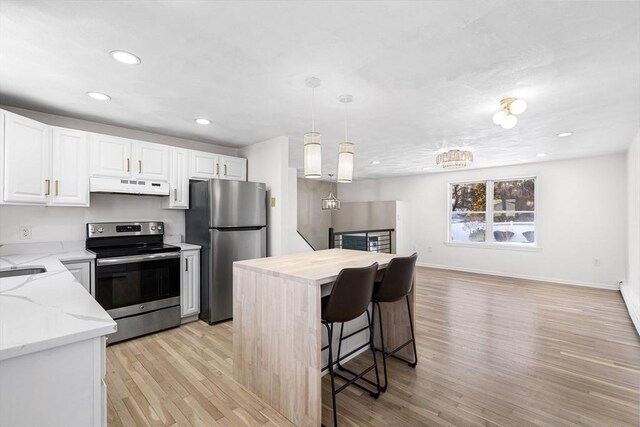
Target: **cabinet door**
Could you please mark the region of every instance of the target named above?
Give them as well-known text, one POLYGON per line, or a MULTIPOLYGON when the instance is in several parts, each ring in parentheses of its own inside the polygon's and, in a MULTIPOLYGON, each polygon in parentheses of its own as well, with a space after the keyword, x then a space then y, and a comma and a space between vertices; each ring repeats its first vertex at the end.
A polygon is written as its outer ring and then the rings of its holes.
POLYGON ((189 179, 188 174, 189 158, 189 154, 188 150, 172 147, 170 150, 170 194, 168 198, 163 198, 162 207, 166 208, 189 209, 189 179))
POLYGON ((91 166, 90 171, 91 176, 116 177, 127 178, 131 176, 131 158, 132 142, 127 139, 104 135, 96 134, 91 134, 90 139, 90 162, 91 166))
POLYGON ((63 263, 67 269, 68 269, 78 282, 82 284, 89 293, 91 293, 91 274, 90 261, 84 262, 75 262, 63 263))
POLYGON ((189 176, 192 179, 207 179, 218 178, 220 169, 219 160, 219 156, 215 154, 197 151, 191 151, 190 171, 189 176))
POLYGON ((52 128, 52 194, 51 205, 80 206, 89 206, 88 147, 88 136, 86 132, 60 128, 52 128))
POLYGON ((246 181, 247 164, 247 160, 240 158, 225 156, 221 156, 220 163, 222 166, 221 168, 220 179, 235 180, 246 181))
POLYGON ((182 251, 182 268, 181 299, 181 313, 182 317, 187 317, 200 313, 200 257, 199 250, 182 251))
POLYGON ((134 168, 134 177, 141 179, 146 179, 160 181, 168 181, 169 177, 169 147, 164 145, 158 144, 135 141, 133 146, 135 163, 134 168))
POLYGON ((4 141, 4 202, 39 204, 46 204, 49 200, 51 189, 50 164, 50 149, 49 126, 9 112, 5 112, 4 141))

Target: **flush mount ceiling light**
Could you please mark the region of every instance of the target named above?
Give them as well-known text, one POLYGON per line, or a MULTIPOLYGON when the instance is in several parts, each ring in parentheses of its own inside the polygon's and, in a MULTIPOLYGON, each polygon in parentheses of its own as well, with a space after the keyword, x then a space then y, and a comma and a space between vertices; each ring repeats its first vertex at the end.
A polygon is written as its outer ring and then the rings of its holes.
POLYGON ((348 94, 339 96, 339 101, 345 105, 345 134, 344 141, 339 144, 337 180, 338 183, 351 183, 353 179, 355 145, 351 142, 348 141, 347 130, 348 130, 347 123, 347 105, 353 101, 353 96, 348 94))
POLYGON ((317 179, 321 178, 321 167, 322 163, 321 152, 321 133, 315 132, 314 123, 314 104, 315 88, 319 87, 321 82, 317 77, 310 77, 305 80, 305 85, 312 90, 311 109, 311 132, 305 133, 303 137, 303 143, 304 149, 303 153, 304 161, 304 174, 305 178, 317 179))
POLYGON ((111 56, 116 60, 124 64, 131 65, 137 65, 141 63, 141 59, 137 56, 131 53, 124 51, 119 50, 115 50, 110 52, 111 56))
POLYGON ((380 163, 380 161, 372 161, 371 164, 375 165, 379 165, 380 163))
POLYGON ((574 133, 572 132, 561 132, 563 133, 558 133, 557 136, 562 138, 563 137, 567 137, 572 135, 574 133))
POLYGON ((93 99, 101 101, 107 101, 111 99, 111 97, 105 94, 97 92, 87 92, 86 94, 93 99))
POLYGON ((203 125, 207 125, 211 124, 211 121, 209 119, 203 118, 197 118, 193 120, 198 124, 203 125))
POLYGON ((516 125, 518 120, 516 116, 524 112, 527 108, 527 104, 524 100, 515 98, 505 98, 500 101, 500 104, 502 109, 493 115, 493 122, 496 124, 501 126, 505 129, 511 129, 516 125))
MULTIPOLYGON (((333 195, 332 191, 331 190, 328 196, 328 197, 322 199, 322 210, 339 210, 340 208, 341 203, 339 199, 333 195)), ((329 174, 330 182, 331 184, 332 180, 333 174, 329 174)), ((337 192, 337 184, 336 186, 336 194, 337 192)))
POLYGON ((436 159, 436 163, 446 169, 451 168, 459 168, 467 166, 469 163, 473 162, 473 154, 471 151, 454 149, 443 153, 438 154, 436 159))
POLYGON ((545 153, 539 153, 538 152, 537 157, 545 157, 548 155, 545 153))

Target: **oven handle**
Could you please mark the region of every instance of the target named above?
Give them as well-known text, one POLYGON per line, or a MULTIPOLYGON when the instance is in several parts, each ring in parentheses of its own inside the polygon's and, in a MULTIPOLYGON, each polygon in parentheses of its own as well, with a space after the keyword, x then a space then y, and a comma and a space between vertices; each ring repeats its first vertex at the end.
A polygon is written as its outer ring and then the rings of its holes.
POLYGON ((173 252, 171 253, 165 253, 146 255, 139 255, 113 258, 97 259, 97 266, 115 265, 150 261, 173 258, 180 258, 180 252, 173 252))

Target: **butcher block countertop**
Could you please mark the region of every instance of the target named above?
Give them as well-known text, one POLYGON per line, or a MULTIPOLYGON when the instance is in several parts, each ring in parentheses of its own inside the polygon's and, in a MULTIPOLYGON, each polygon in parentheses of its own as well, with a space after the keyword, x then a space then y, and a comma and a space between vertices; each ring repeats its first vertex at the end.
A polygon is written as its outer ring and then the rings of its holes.
POLYGON ((273 276, 299 281, 311 285, 321 285, 334 282, 340 271, 344 268, 369 266, 376 261, 379 265, 379 269, 383 269, 395 255, 343 249, 329 249, 324 250, 241 261, 234 262, 234 267, 254 271, 273 276))

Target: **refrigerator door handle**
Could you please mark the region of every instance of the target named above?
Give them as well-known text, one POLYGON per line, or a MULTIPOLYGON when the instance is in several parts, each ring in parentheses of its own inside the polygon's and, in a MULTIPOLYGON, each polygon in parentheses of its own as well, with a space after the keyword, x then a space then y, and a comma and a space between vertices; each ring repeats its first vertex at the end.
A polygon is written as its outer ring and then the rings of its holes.
POLYGON ((263 225, 261 226, 251 226, 235 227, 231 226, 223 227, 215 227, 214 229, 222 232, 229 231, 242 231, 255 230, 259 230, 265 227, 267 227, 263 225))

